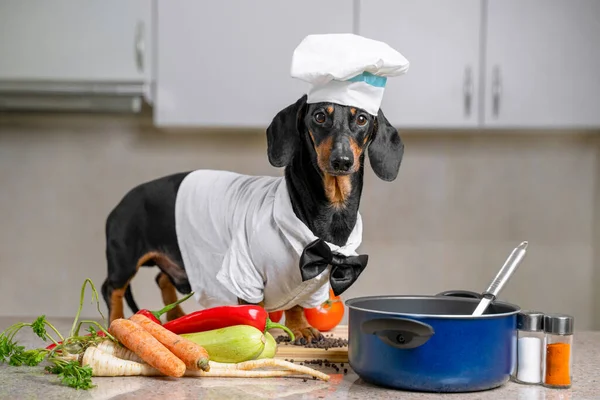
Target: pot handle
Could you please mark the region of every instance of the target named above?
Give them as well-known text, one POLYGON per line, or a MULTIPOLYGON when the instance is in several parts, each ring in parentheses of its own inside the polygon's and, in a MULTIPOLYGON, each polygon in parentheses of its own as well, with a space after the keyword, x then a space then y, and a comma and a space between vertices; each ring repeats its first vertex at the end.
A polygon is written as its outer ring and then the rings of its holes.
POLYGON ((476 292, 464 290, 449 290, 436 294, 436 296, 445 296, 456 297, 471 298, 480 299, 482 298, 482 294, 476 292))
POLYGON ((411 319, 399 318, 383 318, 381 319, 374 319, 361 323, 361 329, 362 333, 370 335, 377 335, 379 339, 388 345, 400 349, 411 349, 421 346, 427 342, 431 337, 435 333, 433 327, 425 323, 411 319))

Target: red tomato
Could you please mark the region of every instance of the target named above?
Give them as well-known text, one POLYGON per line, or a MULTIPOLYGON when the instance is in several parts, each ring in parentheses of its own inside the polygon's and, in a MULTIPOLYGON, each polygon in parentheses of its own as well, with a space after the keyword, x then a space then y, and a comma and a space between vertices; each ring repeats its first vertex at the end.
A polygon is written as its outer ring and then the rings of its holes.
POLYGON ((334 296, 333 291, 330 289, 330 297, 328 301, 324 302, 321 306, 314 308, 304 310, 305 315, 309 324, 321 332, 326 332, 331 330, 339 324, 343 318, 345 309, 342 300, 339 296, 334 296))
POLYGON ((283 315, 284 311, 282 309, 281 311, 277 311, 269 313, 269 318, 272 322, 277 323, 280 321, 283 315))

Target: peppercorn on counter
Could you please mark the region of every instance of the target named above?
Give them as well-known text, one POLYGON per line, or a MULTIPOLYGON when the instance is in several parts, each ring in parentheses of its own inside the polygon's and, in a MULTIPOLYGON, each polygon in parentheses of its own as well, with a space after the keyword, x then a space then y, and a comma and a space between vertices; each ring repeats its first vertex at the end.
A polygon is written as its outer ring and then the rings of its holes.
MULTIPOLYGON (((305 361, 293 360, 298 364, 302 363, 329 375, 331 379, 326 382, 305 377, 245 378, 187 377, 179 379, 160 377, 93 377, 94 389, 78 390, 57 384, 55 376, 44 372, 44 367, 15 367, 0 364, 0 399, 110 399, 116 397, 120 399, 159 399, 168 398, 172 400, 198 398, 239 399, 286 399, 309 398, 344 399, 350 398, 389 399, 395 398, 416 399, 458 398, 463 399, 570 399, 600 399, 600 332, 582 332, 575 330, 572 340, 572 386, 566 389, 553 389, 510 382, 492 391, 446 395, 406 392, 378 387, 365 383, 355 374, 347 363, 337 361, 331 362, 319 360, 315 363, 305 361)), ((19 343, 27 348, 34 348, 43 344, 40 339, 21 331, 17 336, 19 343)), ((17 322, 32 318, 0 317, 0 332, 17 322)), ((73 320, 69 318, 48 318, 52 320, 58 330, 68 330, 73 320)), ((337 339, 344 340, 343 326, 334 330, 337 339)), ((277 338, 278 331, 272 331, 277 338)))

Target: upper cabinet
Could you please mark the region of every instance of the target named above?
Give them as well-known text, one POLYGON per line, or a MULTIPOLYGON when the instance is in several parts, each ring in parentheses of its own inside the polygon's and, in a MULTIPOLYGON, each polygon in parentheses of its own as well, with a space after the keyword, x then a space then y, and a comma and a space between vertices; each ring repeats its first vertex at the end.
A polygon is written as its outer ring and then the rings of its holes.
POLYGON ((49 2, 42 0, 0 1, 0 81, 12 86, 12 82, 24 82, 34 85, 38 82, 49 82, 59 84, 63 82, 81 83, 108 82, 142 84, 151 80, 151 51, 152 47, 151 26, 152 4, 146 0, 134 0, 122 1, 116 0, 94 1, 56 0, 49 2))
MULTIPOLYGON (((61 100, 69 108, 81 93, 104 105, 108 98, 118 101, 129 96, 138 101, 142 93, 152 105, 156 126, 252 127, 264 129, 278 112, 294 102, 308 90, 308 84, 290 77, 293 50, 308 34, 352 32, 385 42, 402 53, 411 63, 407 74, 389 79, 381 108, 391 122, 399 128, 567 128, 600 128, 600 0, 307 0, 298 4, 275 0, 170 1, 150 0, 106 1, 44 0, 0 1, 0 104, 23 104, 23 93, 31 97, 31 108, 61 100)), ((87 100, 82 100, 80 107, 87 107, 87 100)))
POLYGON ((487 32, 485 46, 485 127, 536 127, 547 128, 600 127, 600 0, 489 0, 486 15, 487 32))
POLYGON ((386 42, 405 56, 411 62, 407 74, 388 79, 381 108, 392 124, 401 127, 475 127, 479 121, 479 100, 481 5, 481 0, 360 0, 358 11, 358 33, 366 37, 386 42))
POLYGON ((291 78, 290 71, 293 51, 306 35, 320 33, 353 32, 353 3, 343 0, 322 1, 307 0, 297 4, 275 0, 263 0, 259 2, 236 0, 205 2, 188 0, 175 2, 158 1, 158 39, 157 80, 155 107, 155 123, 160 126, 231 126, 266 127, 278 111, 293 103, 307 91, 308 87, 304 82, 291 78))
POLYGON ((451 2, 439 0, 358 0, 358 31, 361 35, 386 42, 406 56, 411 64, 407 75, 389 79, 382 105, 383 110, 393 124, 399 127, 434 128, 479 127, 518 128, 559 128, 600 127, 600 1, 594 0, 455 0, 451 2))

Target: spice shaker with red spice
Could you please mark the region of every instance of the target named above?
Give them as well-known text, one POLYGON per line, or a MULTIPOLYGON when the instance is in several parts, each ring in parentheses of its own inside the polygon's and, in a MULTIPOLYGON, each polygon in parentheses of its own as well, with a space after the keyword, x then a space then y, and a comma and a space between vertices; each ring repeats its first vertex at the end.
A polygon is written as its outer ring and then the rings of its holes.
POLYGON ((544 316, 544 330, 546 337, 546 346, 545 363, 543 385, 550 388, 570 388, 572 384, 573 346, 573 337, 574 319, 572 316, 564 314, 548 314, 544 316))

